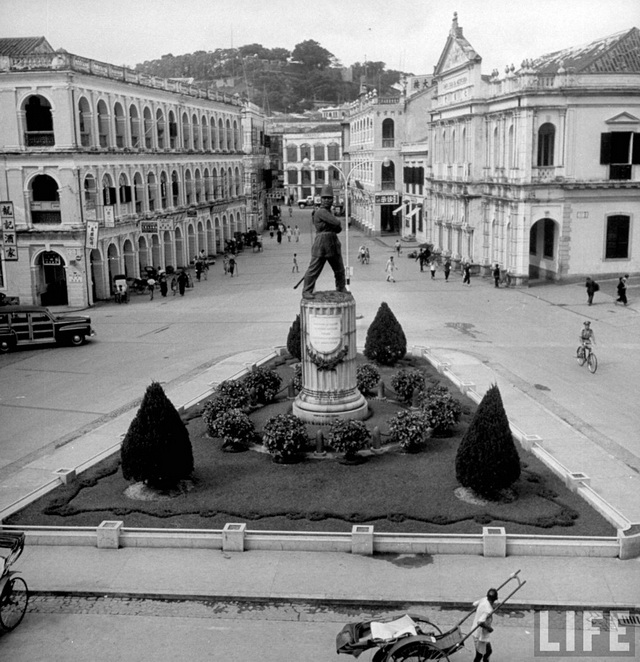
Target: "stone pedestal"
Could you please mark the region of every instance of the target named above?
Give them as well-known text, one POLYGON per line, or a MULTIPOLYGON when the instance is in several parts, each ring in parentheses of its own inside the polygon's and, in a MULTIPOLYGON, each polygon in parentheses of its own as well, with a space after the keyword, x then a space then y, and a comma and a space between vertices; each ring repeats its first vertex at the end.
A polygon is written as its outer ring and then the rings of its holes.
POLYGON ((331 292, 316 292, 314 299, 303 299, 301 303, 302 389, 293 403, 293 414, 305 422, 328 425, 336 419, 362 420, 368 416, 367 401, 357 388, 356 375, 356 322, 355 301, 350 293, 331 292))

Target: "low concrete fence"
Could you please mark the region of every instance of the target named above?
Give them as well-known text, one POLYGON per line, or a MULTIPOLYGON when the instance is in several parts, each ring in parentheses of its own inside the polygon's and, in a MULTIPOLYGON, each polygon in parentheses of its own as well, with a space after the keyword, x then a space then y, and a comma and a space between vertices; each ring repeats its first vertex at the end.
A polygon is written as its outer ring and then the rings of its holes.
POLYGON ((615 537, 602 537, 542 536, 522 534, 507 534, 503 527, 484 527, 481 534, 417 534, 376 532, 372 525, 353 525, 351 532, 297 532, 248 530, 245 523, 227 523, 223 529, 182 529, 128 528, 119 520, 106 520, 97 527, 72 527, 2 526, 3 530, 19 530, 25 532, 27 545, 87 546, 108 549, 116 549, 129 547, 150 548, 186 548, 219 550, 224 552, 267 551, 285 551, 336 552, 366 555, 381 554, 449 554, 491 557, 522 556, 573 556, 613 558, 620 556, 621 540, 615 537))

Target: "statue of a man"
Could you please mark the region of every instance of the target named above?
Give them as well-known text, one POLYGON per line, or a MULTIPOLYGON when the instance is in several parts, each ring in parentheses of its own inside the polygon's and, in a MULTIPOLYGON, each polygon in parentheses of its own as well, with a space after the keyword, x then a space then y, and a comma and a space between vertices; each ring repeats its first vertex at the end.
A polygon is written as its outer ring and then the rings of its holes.
POLYGON ((331 211, 334 198, 332 186, 324 186, 321 191, 321 207, 315 211, 313 222, 317 233, 312 248, 312 257, 304 278, 303 298, 310 299, 314 297, 314 290, 315 284, 323 269, 325 262, 329 262, 334 274, 337 292, 347 292, 346 285, 345 269, 341 253, 341 245, 338 235, 342 230, 341 222, 334 215, 331 211))

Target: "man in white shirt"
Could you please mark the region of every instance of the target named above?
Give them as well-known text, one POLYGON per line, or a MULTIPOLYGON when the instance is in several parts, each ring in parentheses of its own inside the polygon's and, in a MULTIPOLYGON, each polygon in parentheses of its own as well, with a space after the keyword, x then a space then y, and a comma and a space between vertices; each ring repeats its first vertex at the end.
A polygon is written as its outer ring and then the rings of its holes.
POLYGON ((474 602, 473 606, 477 607, 473 624, 474 631, 473 636, 476 654, 473 662, 488 662, 492 652, 492 648, 490 642, 490 634, 493 630, 492 623, 493 613, 497 605, 498 597, 497 589, 490 588, 485 597, 474 602))

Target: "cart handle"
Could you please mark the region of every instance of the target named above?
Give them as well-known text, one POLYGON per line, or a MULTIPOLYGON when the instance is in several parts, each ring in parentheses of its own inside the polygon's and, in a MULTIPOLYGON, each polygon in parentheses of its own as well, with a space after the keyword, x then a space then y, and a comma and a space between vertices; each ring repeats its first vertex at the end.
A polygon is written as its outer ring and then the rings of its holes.
MULTIPOLYGON (((507 597, 499 602, 495 609, 492 610, 491 614, 495 613, 521 588, 525 585, 526 581, 519 578, 520 569, 510 575, 508 579, 499 586, 496 590, 499 591, 508 583, 515 579, 518 585, 516 587, 507 597)), ((457 625, 459 628, 476 610, 474 606, 461 621, 457 625)), ((476 626, 461 640, 464 641, 480 626, 476 626)))

